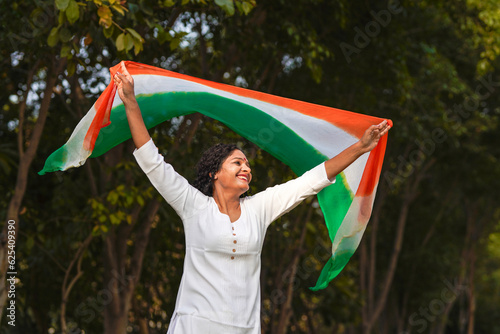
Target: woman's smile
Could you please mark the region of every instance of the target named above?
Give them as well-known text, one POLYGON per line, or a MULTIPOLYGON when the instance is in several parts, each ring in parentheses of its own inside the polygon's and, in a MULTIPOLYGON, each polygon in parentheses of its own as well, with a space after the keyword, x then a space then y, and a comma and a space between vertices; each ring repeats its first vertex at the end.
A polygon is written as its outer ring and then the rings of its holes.
POLYGON ((248 183, 249 183, 249 178, 248 174, 238 174, 237 177, 243 180, 248 183))

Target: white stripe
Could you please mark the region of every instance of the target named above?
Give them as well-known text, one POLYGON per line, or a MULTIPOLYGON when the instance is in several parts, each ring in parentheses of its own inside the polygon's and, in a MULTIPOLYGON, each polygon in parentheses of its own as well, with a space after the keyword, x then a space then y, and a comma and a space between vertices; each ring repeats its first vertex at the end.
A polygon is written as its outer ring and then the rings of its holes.
POLYGON ((62 170, 83 165, 92 152, 83 149, 84 139, 96 114, 95 103, 84 117, 80 121, 76 126, 67 142, 63 146, 67 154, 66 159, 64 163, 61 167, 62 170))

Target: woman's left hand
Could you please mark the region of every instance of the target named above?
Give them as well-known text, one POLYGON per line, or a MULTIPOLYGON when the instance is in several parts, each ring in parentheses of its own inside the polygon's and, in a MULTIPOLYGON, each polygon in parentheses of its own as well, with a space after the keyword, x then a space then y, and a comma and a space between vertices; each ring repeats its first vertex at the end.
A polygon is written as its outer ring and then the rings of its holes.
POLYGON ((379 141, 381 137, 387 133, 391 127, 386 119, 377 125, 373 125, 368 128, 363 135, 359 142, 365 151, 368 152, 375 148, 379 141))

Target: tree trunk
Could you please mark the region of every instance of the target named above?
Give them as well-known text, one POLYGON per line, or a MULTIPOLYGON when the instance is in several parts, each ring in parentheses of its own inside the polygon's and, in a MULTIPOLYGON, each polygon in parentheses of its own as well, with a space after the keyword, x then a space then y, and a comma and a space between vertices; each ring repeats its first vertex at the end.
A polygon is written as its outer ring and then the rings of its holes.
POLYGON ((105 312, 105 329, 104 333, 109 334, 127 333, 127 329, 128 321, 127 313, 125 311, 125 307, 121 307, 120 312, 116 313, 112 313, 112 314, 105 312))
POLYGON ((468 258, 469 262, 468 275, 468 285, 467 294, 468 298, 467 323, 468 323, 467 334, 473 334, 474 330, 476 305, 475 286, 475 278, 474 280, 476 265, 476 247, 480 233, 480 230, 487 214, 480 219, 478 216, 478 210, 477 208, 479 200, 473 203, 468 203, 467 218, 469 237, 471 241, 469 245, 469 254, 468 258))
POLYGON ((475 287, 474 283, 475 265, 476 259, 475 248, 473 244, 471 251, 470 263, 468 285, 468 298, 469 302, 468 309, 468 327, 467 334, 474 334, 475 312, 476 308, 475 287))
POLYGON ((139 329, 139 334, 148 334, 150 333, 149 328, 149 315, 150 315, 148 311, 149 309, 148 305, 146 302, 142 302, 136 299, 132 299, 132 304, 134 315, 134 317, 138 325, 139 329), (142 310, 141 308, 147 309, 145 310, 147 311, 142 310))
MULTIPOLYGON (((23 138, 24 129, 18 128, 18 140, 19 162, 14 194, 9 203, 7 211, 7 220, 2 229, 2 240, 0 240, 0 323, 3 318, 3 312, 5 308, 7 300, 7 278, 16 276, 12 274, 7 275, 7 272, 16 272, 17 268, 8 266, 8 237, 9 226, 13 226, 11 233, 16 241, 19 233, 19 214, 28 183, 28 174, 40 141, 49 109, 53 91, 58 79, 58 75, 62 72, 65 65, 65 60, 56 59, 53 55, 51 66, 47 70, 47 76, 45 89, 43 98, 41 102, 38 117, 31 134, 30 138, 23 138), (25 142, 28 147, 24 148, 25 142)), ((37 62, 28 75, 25 97, 20 106, 20 127, 24 126, 24 111, 26 107, 28 93, 31 88, 31 84, 39 63, 37 62)))
MULTIPOLYGON (((134 292, 140 278, 145 251, 148 243, 152 224, 160 206, 160 202, 154 198, 147 206, 145 212, 146 217, 142 217, 143 222, 138 226, 135 232, 134 247, 132 257, 130 261, 126 261, 127 253, 127 242, 132 232, 131 224, 124 223, 110 230, 105 239, 105 274, 104 287, 111 300, 105 305, 104 316, 104 333, 109 334, 121 334, 126 333, 126 328, 128 324, 128 314, 132 307, 132 300, 134 292), (131 262, 127 269, 126 262, 131 262)), ((139 210, 137 210, 132 221, 137 221, 139 217, 139 210)))
MULTIPOLYGON (((413 183, 410 179, 406 184, 403 196, 403 202, 399 213, 394 242, 393 250, 382 286, 376 304, 375 301, 375 296, 369 296, 372 300, 368 300, 368 318, 363 320, 363 334, 370 334, 376 322, 379 318, 385 307, 392 283, 396 270, 400 252, 402 247, 405 227, 409 211, 410 206, 417 196, 417 190, 428 169, 434 164, 435 159, 431 159, 418 171, 415 172, 413 183), (373 309, 370 309, 370 305, 373 305, 373 309)), ((375 280, 374 276, 369 278, 375 280)))
POLYGON ((70 264, 66 270, 61 291, 62 295, 61 308, 61 330, 62 334, 66 334, 68 330, 67 326, 66 317, 66 306, 68 301, 69 295, 74 285, 79 278, 83 275, 83 271, 81 271, 81 263, 85 251, 93 238, 91 233, 85 240, 79 248, 70 264), (76 262, 77 271, 74 277, 73 277, 68 284, 69 276, 76 262))
POLYGON ((303 246, 307 232, 307 223, 310 219, 313 211, 313 206, 310 205, 304 220, 303 215, 298 215, 294 223, 297 228, 301 222, 303 224, 300 237, 295 248, 294 254, 291 265, 290 265, 288 270, 280 276, 283 281, 285 277, 288 277, 288 285, 286 290, 285 299, 280 311, 278 323, 273 326, 272 334, 285 334, 291 317, 293 313, 292 307, 293 293, 296 288, 296 279, 300 258, 303 252, 303 246), (289 276, 285 274, 289 272, 289 276))
MULTIPOLYGON (((408 276, 408 289, 405 289, 401 308, 402 310, 400 318, 398 320, 398 328, 397 332, 400 333, 405 330, 405 326, 410 325, 406 322, 408 321, 407 314, 408 303, 412 292, 412 288, 417 275, 416 276, 417 269, 419 264, 418 261, 413 261, 411 264, 410 274, 408 276)), ((432 225, 428 230, 421 243, 420 242, 417 258, 420 258, 424 253, 427 248, 427 245, 434 235, 436 231, 436 224, 432 224, 432 225)), ((435 221, 440 221, 445 212, 449 208, 446 206, 441 206, 440 210, 435 217, 435 221)), ((451 196, 454 192, 455 187, 452 186, 443 201, 443 203, 448 203, 451 196)), ((436 321, 436 323, 446 315, 447 316, 446 310, 450 303, 447 303, 443 312, 443 316, 438 318, 436 321)), ((439 334, 438 329, 434 328, 435 329, 431 329, 431 333, 439 334)), ((446 318, 443 323, 446 324, 446 318)))
MULTIPOLYGON (((465 205, 467 220, 467 225, 461 257, 460 272, 457 283, 460 288, 460 292, 464 289, 463 285, 467 282, 467 295, 468 303, 466 311, 461 304, 459 319, 459 330, 461 334, 467 331, 468 334, 474 334, 474 328, 476 304, 474 278, 476 266, 476 246, 478 242, 478 238, 483 223, 490 218, 491 212, 488 212, 479 220, 477 207, 479 200, 473 203, 466 201, 465 205), (467 329, 464 328, 467 324, 467 329)), ((436 326, 435 333, 440 334, 445 333, 448 316, 457 300, 463 303, 464 298, 457 298, 464 296, 456 295, 454 299, 447 304, 442 316, 436 326)))
MULTIPOLYGON (((369 314, 368 318, 363 320, 363 333, 367 334, 371 333, 372 328, 379 317, 385 306, 397 265, 398 260, 402 245, 405 227, 409 209, 412 200, 409 196, 400 209, 395 237, 393 250, 382 289, 376 304, 371 311, 369 307, 367 314, 369 314)), ((374 300, 369 300, 368 303, 369 306, 374 304, 374 300)))
POLYGON ((385 202, 385 199, 388 192, 386 184, 384 183, 380 185, 372 213, 372 218, 369 226, 370 234, 370 238, 363 238, 360 245, 360 282, 361 290, 364 295, 365 302, 362 306, 361 313, 363 324, 368 322, 369 316, 373 310, 375 278, 376 274, 376 249, 378 225, 380 220, 380 214, 385 202))

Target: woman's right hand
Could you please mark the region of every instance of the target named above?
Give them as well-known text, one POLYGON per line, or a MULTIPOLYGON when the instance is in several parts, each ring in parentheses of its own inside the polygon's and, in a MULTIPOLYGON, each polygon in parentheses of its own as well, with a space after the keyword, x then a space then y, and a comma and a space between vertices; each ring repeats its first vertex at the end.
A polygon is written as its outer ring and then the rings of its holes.
POLYGON ((121 64, 121 72, 118 71, 113 77, 114 82, 117 88, 117 91, 124 105, 132 137, 136 148, 140 148, 151 139, 146 126, 142 117, 142 114, 136 99, 134 89, 134 80, 126 68, 124 61, 121 64))
POLYGON ((113 77, 113 80, 117 88, 117 91, 121 100, 122 100, 125 105, 131 102, 135 101, 134 82, 133 78, 130 74, 126 68, 125 64, 122 60, 121 65, 121 72, 118 71, 113 77))

